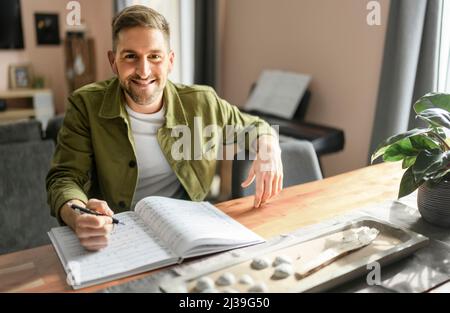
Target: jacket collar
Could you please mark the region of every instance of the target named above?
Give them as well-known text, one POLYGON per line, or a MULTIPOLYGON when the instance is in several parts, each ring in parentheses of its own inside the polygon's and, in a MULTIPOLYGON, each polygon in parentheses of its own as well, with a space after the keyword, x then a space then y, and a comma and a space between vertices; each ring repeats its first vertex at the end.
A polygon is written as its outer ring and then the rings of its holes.
MULTIPOLYGON (((111 79, 107 86, 101 107, 99 111, 99 117, 109 119, 120 117, 127 119, 128 115, 125 108, 126 103, 121 86, 117 77, 111 79)), ((187 121, 184 109, 176 87, 172 82, 168 80, 163 92, 163 100, 166 107, 166 115, 165 113, 166 122, 165 126, 168 128, 172 128, 178 125, 187 125, 187 121)))
POLYGON ((188 125, 184 108, 175 85, 171 81, 167 81, 167 83, 164 89, 163 96, 164 105, 166 106, 166 115, 165 113, 166 122, 165 126, 168 128, 173 128, 179 125, 188 125))
POLYGON ((99 112, 99 117, 109 119, 120 117, 126 117, 126 111, 124 105, 125 101, 121 87, 119 81, 117 77, 111 79, 107 85, 104 97, 99 112))

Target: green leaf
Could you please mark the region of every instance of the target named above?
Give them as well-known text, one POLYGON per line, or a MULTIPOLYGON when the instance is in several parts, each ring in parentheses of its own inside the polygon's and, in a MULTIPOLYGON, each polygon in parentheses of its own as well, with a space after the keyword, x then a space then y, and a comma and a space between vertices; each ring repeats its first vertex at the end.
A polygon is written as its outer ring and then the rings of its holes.
POLYGON ((414 109, 417 114, 427 109, 434 108, 438 108, 448 111, 446 112, 450 112, 450 94, 438 93, 428 93, 416 101, 414 105, 414 109))
POLYGON ((416 161, 412 167, 412 171, 416 181, 423 180, 427 180, 435 174, 439 172, 443 172, 447 168, 450 161, 450 151, 443 152, 438 149, 434 149, 429 151, 421 151, 418 155, 416 161))
POLYGON ((388 138, 380 144, 372 155, 371 160, 371 164, 376 159, 384 154, 391 145, 396 143, 397 142, 406 138, 407 138, 421 134, 423 134, 431 130, 432 129, 423 129, 418 128, 407 131, 407 132, 395 135, 388 138))
POLYGON ((405 169, 413 165, 416 160, 416 156, 412 156, 410 157, 406 157, 403 159, 402 168, 405 169))
POLYGON ((440 146, 438 142, 437 142, 433 139, 427 136, 427 134, 423 134, 419 135, 410 137, 410 140, 413 147, 418 150, 425 150, 438 149, 440 146))
POLYGON ((403 197, 411 193, 419 187, 423 182, 424 181, 416 181, 412 172, 412 166, 405 171, 405 172, 402 177, 401 184, 400 182, 400 187, 398 197, 399 198, 403 197))
POLYGON ((435 127, 445 127, 450 129, 450 113, 445 110, 438 108, 431 108, 423 110, 419 114, 418 112, 418 117, 435 127))
POLYGON ((446 128, 438 127, 436 129, 435 127, 435 132, 442 138, 448 138, 448 133, 450 133, 450 131, 445 129, 446 128))
POLYGON ((405 138, 405 139, 399 141, 391 145, 385 152, 383 156, 383 160, 386 161, 396 161, 404 159, 406 157, 412 157, 416 156, 419 152, 414 148, 413 147, 409 138, 405 138))

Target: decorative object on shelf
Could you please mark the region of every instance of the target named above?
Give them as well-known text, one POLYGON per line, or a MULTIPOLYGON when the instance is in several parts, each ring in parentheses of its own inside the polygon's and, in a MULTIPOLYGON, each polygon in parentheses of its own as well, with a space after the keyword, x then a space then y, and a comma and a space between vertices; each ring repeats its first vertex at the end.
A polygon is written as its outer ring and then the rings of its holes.
POLYGON ((22 64, 13 64, 9 66, 9 81, 11 89, 24 88, 31 88, 33 83, 33 73, 31 65, 27 63, 22 64))
POLYGON ((66 63, 66 74, 69 92, 77 89, 96 80, 95 57, 94 39, 86 37, 84 32, 80 31, 72 31, 66 33, 66 38, 64 43, 65 47, 66 63))
POLYGON ((58 14, 51 14, 35 13, 35 23, 36 31, 37 45, 60 45, 59 28, 59 21, 58 14))
POLYGON ((429 93, 419 99, 414 105, 416 117, 428 123, 428 128, 418 128, 390 137, 380 144, 372 156, 372 162, 379 157, 383 156, 383 161, 396 161, 403 160, 402 168, 406 169, 401 181, 398 197, 406 196, 418 188, 418 204, 419 212, 426 221, 439 226, 450 227, 450 210, 447 206, 450 202, 450 94, 438 93, 429 93))
POLYGON ((41 89, 45 88, 45 78, 42 76, 37 76, 37 74, 34 78, 33 83, 33 88, 37 89, 41 89))

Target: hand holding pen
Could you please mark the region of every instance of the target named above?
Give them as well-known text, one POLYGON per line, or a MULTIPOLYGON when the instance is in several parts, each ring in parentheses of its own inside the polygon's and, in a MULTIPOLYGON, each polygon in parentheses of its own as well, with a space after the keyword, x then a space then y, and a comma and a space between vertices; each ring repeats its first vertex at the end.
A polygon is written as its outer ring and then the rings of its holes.
MULTIPOLYGON (((103 214, 85 207, 82 207, 76 204, 70 204, 70 206, 72 209, 77 210, 84 213, 93 215, 98 216, 108 216, 110 215, 103 214)), ((111 216, 113 225, 114 224, 123 224, 121 225, 125 224, 119 221, 119 220, 112 216, 111 216)))
POLYGON ((61 219, 72 229, 78 238, 82 246, 89 251, 98 251, 108 246, 110 236, 114 226, 113 221, 114 212, 109 207, 107 202, 102 200, 91 198, 85 203, 77 199, 70 200, 61 208, 60 215, 61 219), (92 212, 88 213, 84 213, 82 210, 76 209, 76 205, 84 210, 88 209, 92 212))

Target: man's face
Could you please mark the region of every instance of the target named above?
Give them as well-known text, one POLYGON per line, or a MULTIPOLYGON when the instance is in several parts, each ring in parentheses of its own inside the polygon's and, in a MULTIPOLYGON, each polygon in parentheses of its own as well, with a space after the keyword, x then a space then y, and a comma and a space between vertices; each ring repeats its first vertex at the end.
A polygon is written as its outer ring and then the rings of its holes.
POLYGON ((163 34, 160 30, 143 27, 133 27, 119 31, 116 49, 115 53, 109 51, 108 56, 113 71, 118 77, 121 85, 128 96, 138 105, 149 105, 159 101, 162 97, 163 90, 166 84, 168 75, 171 71, 173 66, 174 55, 173 51, 169 51, 168 46, 163 34))

